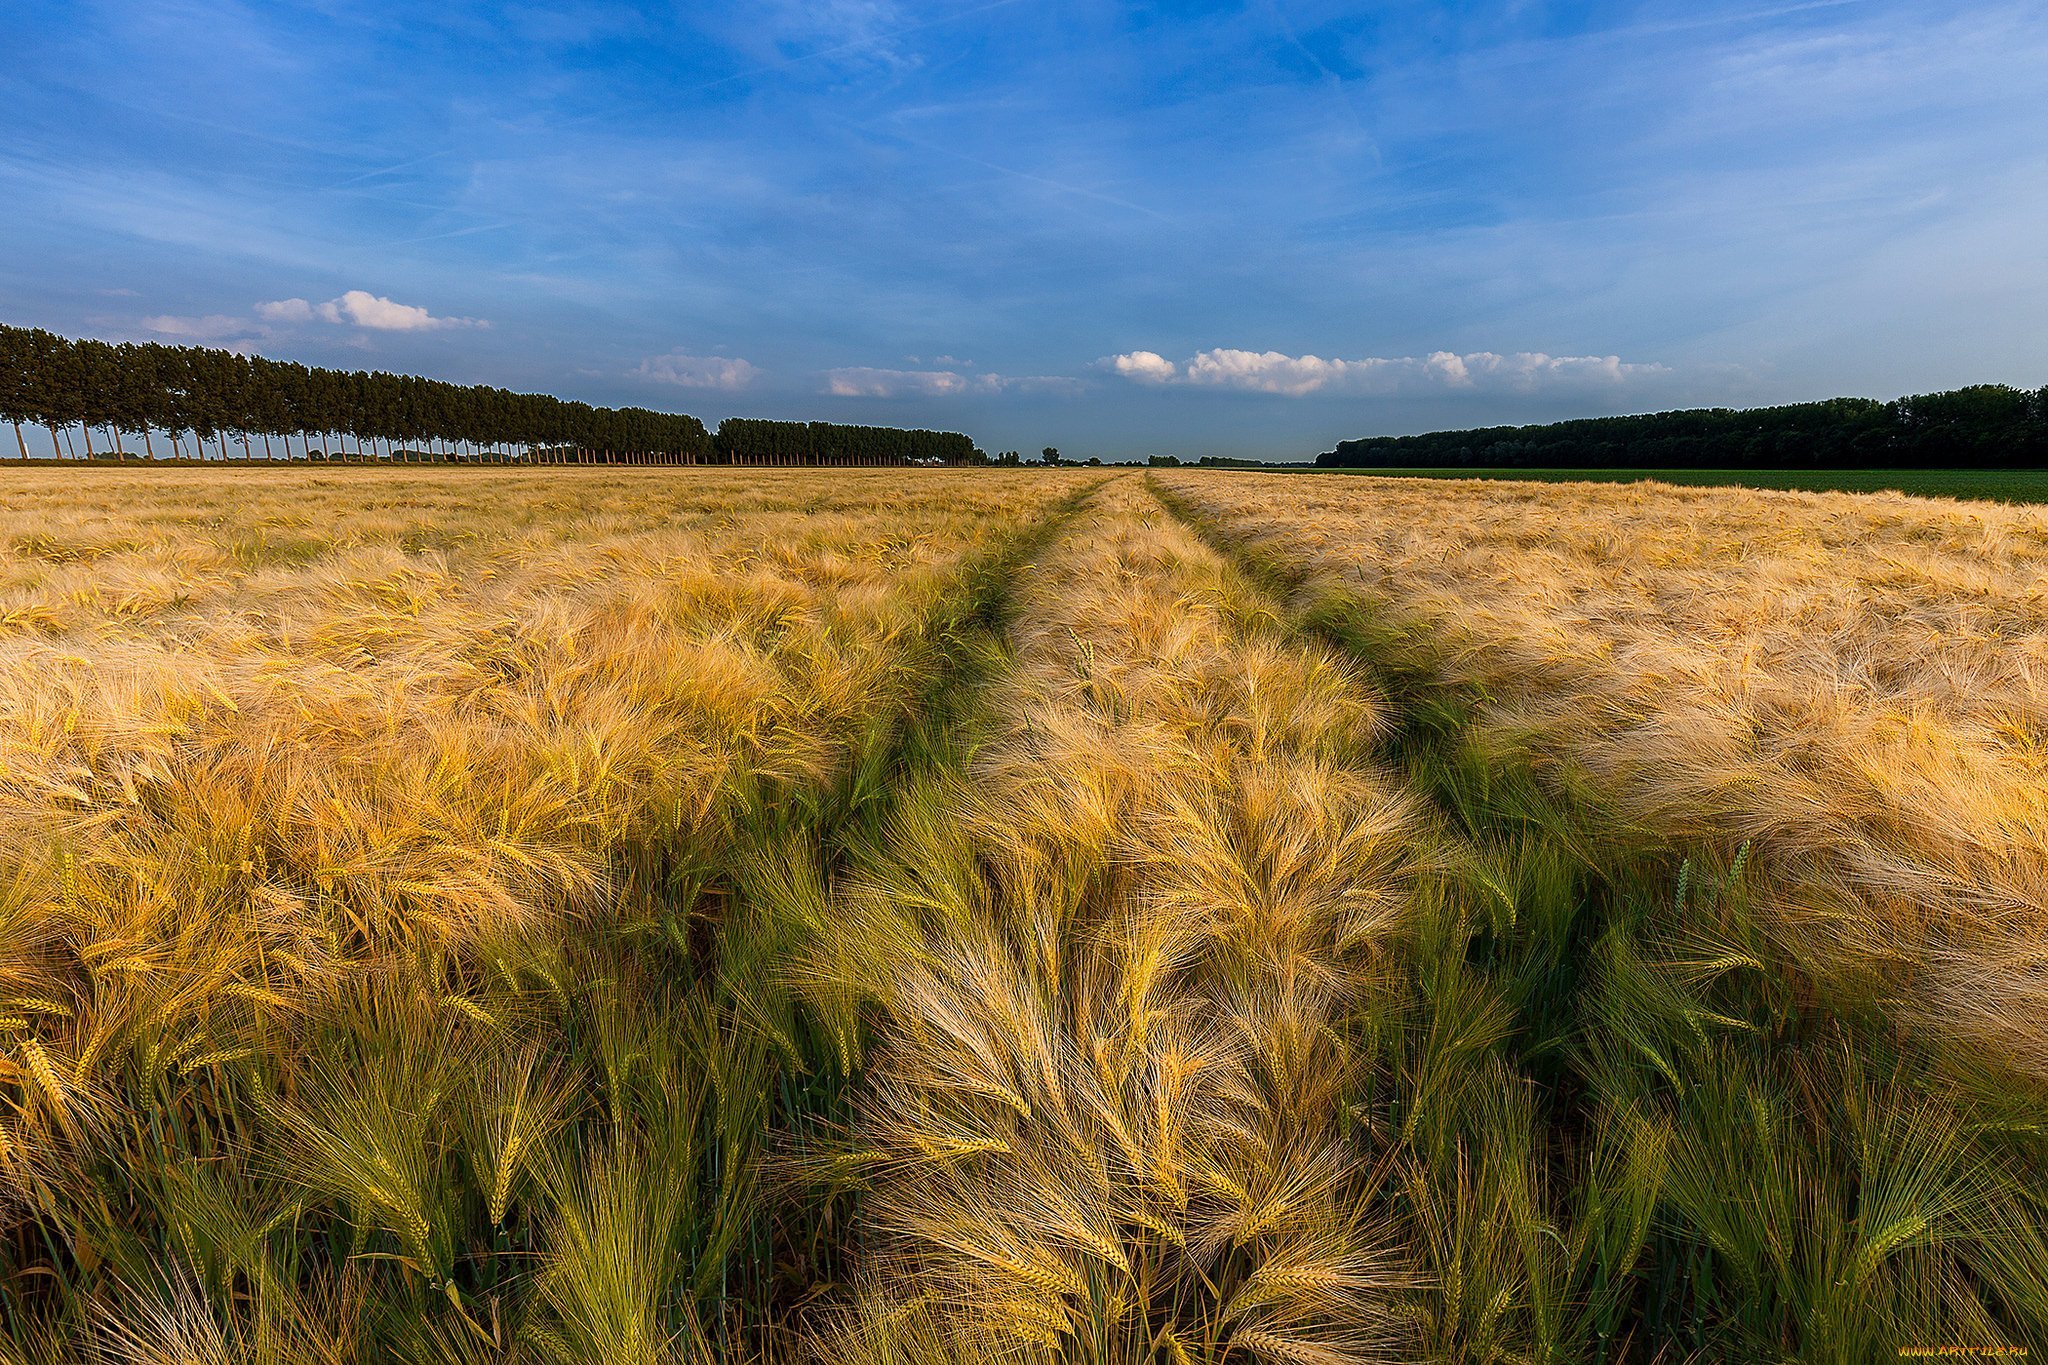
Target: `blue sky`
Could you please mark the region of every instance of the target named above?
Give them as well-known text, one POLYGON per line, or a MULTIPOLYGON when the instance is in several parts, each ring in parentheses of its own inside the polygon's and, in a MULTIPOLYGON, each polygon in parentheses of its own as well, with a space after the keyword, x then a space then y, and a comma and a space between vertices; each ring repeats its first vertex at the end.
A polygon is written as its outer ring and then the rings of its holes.
POLYGON ((318 364, 386 368, 700 414, 820 418, 964 429, 990 450, 1310 456, 1346 436, 1710 403, 1746 404, 2048 377, 2048 5, 1912 0, 1383 3, 1034 0, 739 0, 719 5, 25 2, 0 14, 0 320, 101 337, 205 341, 318 364))

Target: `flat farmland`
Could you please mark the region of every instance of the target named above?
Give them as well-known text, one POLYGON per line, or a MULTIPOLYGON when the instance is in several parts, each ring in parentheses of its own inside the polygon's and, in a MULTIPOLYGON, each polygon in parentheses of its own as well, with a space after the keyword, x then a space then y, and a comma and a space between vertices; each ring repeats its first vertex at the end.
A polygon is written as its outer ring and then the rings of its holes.
POLYGON ((1726 489, 1102 470, 670 469, 19 469, 0 488, 0 1323, 20 1361, 1174 1362, 1880 1360, 1922 1346, 2022 1347, 2048 1339, 2048 803, 2044 798, 2048 513, 1987 502, 1726 489))

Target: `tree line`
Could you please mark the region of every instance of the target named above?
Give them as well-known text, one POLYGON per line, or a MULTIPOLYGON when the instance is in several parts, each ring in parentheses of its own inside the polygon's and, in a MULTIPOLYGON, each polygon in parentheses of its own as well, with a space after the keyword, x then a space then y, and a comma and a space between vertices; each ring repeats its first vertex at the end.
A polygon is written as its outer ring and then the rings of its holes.
POLYGON ((43 330, 0 325, 0 420, 12 424, 20 458, 30 458, 24 427, 48 430, 53 456, 82 458, 636 464, 823 464, 972 463, 982 456, 963 435, 846 425, 726 419, 714 437, 696 417, 632 408, 604 408, 553 397, 374 371, 337 371, 212 348, 70 339, 43 330))
POLYGON ((747 464, 873 464, 902 462, 964 464, 981 462, 985 458, 966 435, 918 429, 896 429, 828 423, 729 418, 721 423, 714 442, 722 462, 747 464))
POLYGON ((2003 385, 1980 385, 1887 401, 1852 398, 1742 410, 1715 408, 1343 441, 1315 461, 1325 467, 1457 468, 1530 467, 1604 469, 1892 469, 1937 468, 2008 469, 2048 465, 2048 388, 2025 390, 2003 385))

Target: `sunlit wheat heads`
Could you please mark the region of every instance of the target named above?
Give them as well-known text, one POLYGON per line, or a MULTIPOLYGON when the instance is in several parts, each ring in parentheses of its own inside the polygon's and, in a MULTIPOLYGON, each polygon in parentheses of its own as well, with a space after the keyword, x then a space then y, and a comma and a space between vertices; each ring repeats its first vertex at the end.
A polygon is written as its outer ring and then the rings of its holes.
POLYGON ((1305 593, 1363 601, 1445 680, 1477 689, 1483 725, 1578 775, 1625 819, 1675 837, 1754 842, 1761 870, 1773 878, 1780 944, 1845 999, 1878 1000, 1905 1024, 1947 1041, 1959 1058, 2048 1079, 2048 1012, 2043 970, 2048 941, 2048 598, 2048 515, 2031 508, 1877 495, 1822 495, 1636 485, 1228 477, 1170 480, 1176 493, 1299 581, 1305 593))
POLYGON ((815 817, 927 685, 932 652, 983 563, 1037 522, 1075 483, 891 470, 835 473, 332 471, 86 471, 11 474, 0 494, 0 1252, 11 1283, 14 1321, 130 1359, 235 1357, 360 1327, 370 1341, 560 1342, 622 1361, 678 1336, 750 1218, 768 1042, 736 1034, 739 1000, 700 924, 728 899, 745 850, 775 830, 816 847, 815 817), (668 1163, 704 1132, 704 1200, 663 1220, 647 1193, 681 1188, 668 1163), (613 1027, 617 995, 635 995, 632 1030, 688 1034, 692 1047, 654 1055, 613 1027), (681 1259, 614 1282, 596 1261, 645 1242, 681 1259), (86 1309, 133 1304, 115 1331, 86 1309))
POLYGON ((853 888, 851 917, 901 946, 872 983, 884 1021, 857 1108, 860 1153, 873 1181, 874 1270, 883 1293, 840 1329, 839 1348, 911 1358, 942 1350, 1095 1361, 1246 1359, 1318 1362, 1400 1358, 1410 1336, 1412 1275, 1367 1209, 1380 1166, 1342 1131, 1350 1055, 1334 1026, 1361 996, 1382 987, 1381 957, 1403 915, 1414 856, 1414 809, 1370 761, 1381 713, 1365 681, 1330 655, 1288 641, 1263 600, 1130 479, 1099 492, 1021 576, 1010 631, 1016 665, 994 698, 991 737, 944 800, 954 820, 895 840, 899 856, 853 888))
POLYGON ((1881 498, 1043 471, 93 471, 29 472, 0 489, 0 1312, 23 1360, 572 1362, 1060 1360, 1092 1365, 1717 1358, 1859 1361, 1938 1331, 2009 1343, 2048 1318, 2038 1132, 2043 841, 2037 716, 2039 513, 1881 498))

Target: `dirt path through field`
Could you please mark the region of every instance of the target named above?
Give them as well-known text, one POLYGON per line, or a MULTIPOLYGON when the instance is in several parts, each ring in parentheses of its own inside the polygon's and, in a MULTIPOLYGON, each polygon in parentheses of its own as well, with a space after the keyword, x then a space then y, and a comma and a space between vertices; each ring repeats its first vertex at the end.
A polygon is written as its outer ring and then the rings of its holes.
POLYGON ((1388 941, 1405 917, 1414 880, 1414 802, 1371 767, 1382 722, 1372 688, 1328 651, 1306 648, 1278 629, 1272 603, 1169 515, 1138 478, 1107 482, 1019 575, 1006 637, 1012 663, 986 692, 985 737, 964 772, 904 804, 885 863, 861 871, 839 917, 846 931, 814 970, 872 994, 884 1018, 857 1101, 858 1137, 875 1188, 866 1203, 874 1297, 839 1349, 873 1355, 917 1332, 981 1351, 1079 1341, 1104 1358, 1370 1359, 1412 1338, 1412 1275, 1373 1209, 1383 1168, 1347 1118, 1359 1056, 1337 1025, 1389 982, 1388 941))

